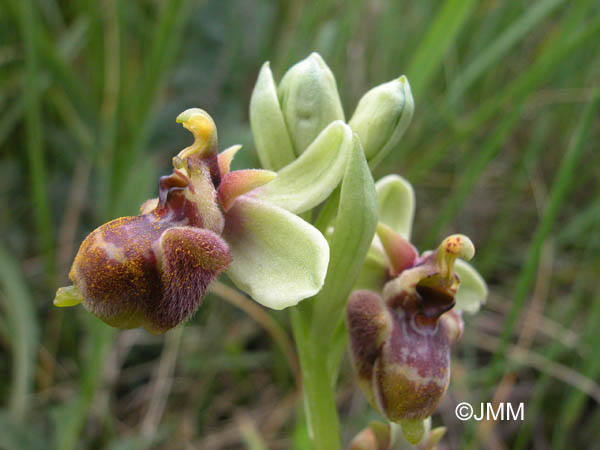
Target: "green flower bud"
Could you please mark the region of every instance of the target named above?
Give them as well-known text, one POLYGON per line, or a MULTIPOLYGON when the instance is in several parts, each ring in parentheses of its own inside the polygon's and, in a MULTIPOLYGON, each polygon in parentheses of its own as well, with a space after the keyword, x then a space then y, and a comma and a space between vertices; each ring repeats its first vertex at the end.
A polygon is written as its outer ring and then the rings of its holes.
POLYGON ((350 443, 350 450, 389 450, 392 448, 393 440, 391 425, 387 423, 372 421, 367 428, 363 429, 350 443))
POLYGON ((290 137, 297 155, 301 155, 322 130, 335 120, 344 120, 344 113, 333 74, 319 54, 313 52, 310 56, 296 64, 288 70, 282 79, 278 88, 278 97, 290 137))
POLYGON ((362 97, 349 123, 354 132, 360 137, 366 156, 372 168, 378 164, 398 143, 412 120, 414 109, 414 102, 407 78, 404 75, 396 79, 373 88, 362 97))
POLYGON ((443 437, 446 431, 446 427, 431 428, 431 417, 422 421, 418 421, 413 423, 405 422, 400 425, 390 422, 384 423, 376 421, 370 422, 368 427, 362 430, 350 443, 350 450, 406 450, 410 449, 419 450, 434 450, 443 437))

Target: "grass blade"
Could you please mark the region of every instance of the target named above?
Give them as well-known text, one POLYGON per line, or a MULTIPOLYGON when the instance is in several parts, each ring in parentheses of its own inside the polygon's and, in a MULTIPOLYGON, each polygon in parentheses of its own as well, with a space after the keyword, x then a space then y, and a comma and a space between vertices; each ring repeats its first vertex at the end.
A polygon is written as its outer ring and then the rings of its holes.
POLYGON ((12 387, 10 406, 11 413, 15 419, 22 419, 28 407, 29 401, 29 395, 33 384, 34 366, 37 348, 38 328, 33 301, 27 288, 27 283, 17 263, 0 243, 0 296, 4 301, 4 306, 6 317, 6 323, 9 333, 6 337, 12 345, 13 354, 12 387))
POLYGON ((47 177, 46 172, 42 126, 42 120, 39 95, 38 60, 36 45, 37 22, 36 7, 33 0, 19 2, 19 23, 25 47, 26 78, 23 95, 26 103, 26 118, 25 122, 26 130, 27 150, 34 215, 37 232, 47 268, 47 273, 53 276, 54 272, 54 244, 51 215, 46 192, 47 177))
POLYGON ((478 54, 480 55, 467 66, 465 70, 455 78, 455 80, 449 88, 449 92, 447 101, 451 104, 455 102, 472 84, 476 80, 491 66, 502 58, 510 48, 518 42, 538 24, 556 9, 565 0, 547 0, 545 1, 536 3, 517 21, 503 33, 490 45, 478 54))
POLYGON ((510 115, 506 116, 499 125, 496 130, 484 144, 478 154, 474 156, 472 163, 465 170, 461 170, 460 183, 458 187, 446 202, 425 240, 430 247, 436 244, 439 240, 441 231, 456 215, 484 170, 492 159, 502 147, 502 145, 507 138, 517 123, 521 113, 521 107, 517 105, 510 115))
POLYGON ((539 263, 542 247, 549 235, 555 222, 561 207, 565 201, 575 179, 575 171, 582 156, 586 137, 596 116, 599 90, 597 91, 592 102, 584 110, 570 141, 568 148, 561 162, 550 193, 543 217, 536 228, 524 267, 518 278, 511 308, 505 323, 501 338, 500 344, 494 356, 494 365, 500 363, 504 356, 511 336, 520 312, 524 305, 529 291, 535 278, 535 274, 539 263))
POLYGON ((434 19, 425 38, 415 52, 407 71, 414 97, 418 99, 426 90, 440 65, 447 51, 454 41, 474 8, 475 4, 474 0, 446 0, 434 19))

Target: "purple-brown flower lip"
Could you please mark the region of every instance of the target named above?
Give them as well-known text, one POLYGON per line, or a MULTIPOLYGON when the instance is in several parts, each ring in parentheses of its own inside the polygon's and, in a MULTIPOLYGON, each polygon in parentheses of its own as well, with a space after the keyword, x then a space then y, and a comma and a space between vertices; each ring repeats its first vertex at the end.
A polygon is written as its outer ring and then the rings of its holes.
POLYGON ((475 251, 471 242, 466 236, 454 235, 446 238, 435 251, 427 251, 420 255, 413 245, 385 224, 378 224, 377 235, 387 261, 388 279, 380 293, 365 290, 355 291, 348 300, 347 315, 353 361, 358 373, 360 384, 371 403, 391 421, 396 422, 425 419, 432 414, 448 387, 450 372, 450 344, 458 339, 462 331, 462 318, 452 310, 460 279, 454 271, 454 261, 459 257, 470 259, 475 251))
POLYGON ((75 258, 69 275, 75 286, 59 290, 54 304, 72 306, 78 298, 86 308, 110 325, 121 328, 131 328, 141 326, 154 333, 161 333, 175 326, 192 315, 200 305, 209 284, 228 267, 232 259, 228 245, 221 236, 225 221, 224 214, 240 196, 274 178, 273 172, 250 170, 230 172, 230 162, 239 146, 217 155, 216 129, 210 116, 200 110, 188 110, 177 119, 195 135, 194 143, 182 151, 173 159, 174 169, 170 175, 160 177, 158 183, 158 198, 149 200, 142 205, 140 215, 115 219, 94 230, 83 242, 75 258))

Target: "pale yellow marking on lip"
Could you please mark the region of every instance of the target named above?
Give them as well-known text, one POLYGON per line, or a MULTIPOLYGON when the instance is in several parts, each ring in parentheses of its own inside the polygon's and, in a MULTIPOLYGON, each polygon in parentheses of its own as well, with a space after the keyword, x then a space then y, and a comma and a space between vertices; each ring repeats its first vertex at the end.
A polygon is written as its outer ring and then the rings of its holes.
POLYGON ((437 376, 425 377, 421 376, 416 368, 407 366, 408 365, 395 363, 395 364, 388 364, 388 370, 394 370, 398 375, 402 375, 404 377, 410 382, 414 383, 416 387, 428 384, 428 383, 433 382, 439 386, 440 388, 444 388, 446 385, 447 379, 446 375, 448 370, 441 370, 437 376))
POLYGON ((103 250, 106 254, 109 259, 116 262, 121 263, 125 263, 126 257, 123 248, 117 246, 112 243, 105 241, 102 236, 98 233, 95 238, 93 245, 103 250))

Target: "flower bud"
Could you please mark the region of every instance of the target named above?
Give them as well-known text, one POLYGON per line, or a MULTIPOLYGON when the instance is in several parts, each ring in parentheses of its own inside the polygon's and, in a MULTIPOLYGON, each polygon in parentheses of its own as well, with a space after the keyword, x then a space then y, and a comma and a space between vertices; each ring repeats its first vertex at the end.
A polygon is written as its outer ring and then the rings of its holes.
POLYGON ((392 430, 390 424, 386 424, 376 421, 372 421, 367 428, 363 429, 360 433, 356 435, 350 444, 350 450, 390 450, 393 442, 392 430))
POLYGON ((278 97, 290 137, 297 155, 301 155, 325 127, 335 120, 344 120, 344 113, 333 74, 319 54, 313 52, 310 56, 296 64, 287 71, 280 83, 278 89, 278 97))
POLYGON ((444 427, 431 428, 431 417, 417 424, 419 430, 416 437, 411 429, 410 425, 406 426, 403 424, 400 426, 392 422, 384 423, 376 421, 370 422, 368 427, 364 429, 351 441, 350 450, 400 450, 405 449, 428 450, 433 450, 445 434, 446 428, 444 427))
POLYGON ((358 134, 364 149, 366 157, 372 167, 378 164, 398 143, 411 122, 414 110, 414 102, 408 81, 404 75, 396 79, 378 86, 368 91, 361 99, 349 123, 354 132, 358 134))

